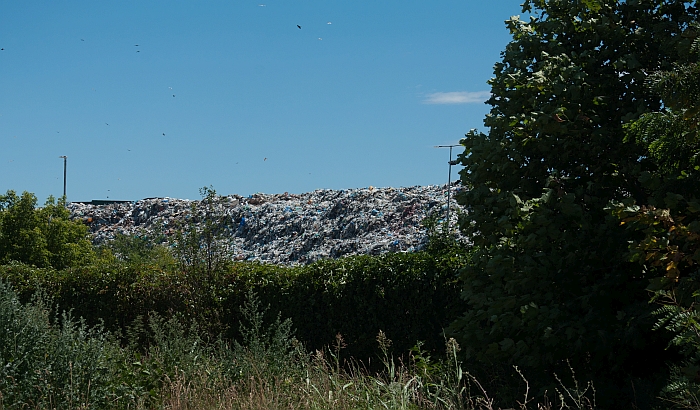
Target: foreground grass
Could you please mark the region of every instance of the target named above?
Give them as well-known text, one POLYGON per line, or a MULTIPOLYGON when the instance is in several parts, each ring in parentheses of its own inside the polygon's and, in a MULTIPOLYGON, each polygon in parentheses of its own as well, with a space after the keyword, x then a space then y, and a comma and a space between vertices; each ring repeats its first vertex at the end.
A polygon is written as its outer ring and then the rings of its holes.
MULTIPOLYGON (((389 354, 391 342, 381 331, 377 338, 382 371, 369 371, 363 364, 342 358, 345 343, 341 335, 337 336, 334 347, 309 353, 293 337, 290 321, 278 319, 270 324, 263 323, 263 312, 255 295, 250 294, 242 312, 246 320, 241 325, 242 342, 229 344, 221 340, 203 340, 200 329, 195 325, 185 326, 183 320, 176 317, 166 320, 154 314, 134 324, 125 335, 113 335, 97 327, 91 328, 67 314, 59 315, 51 313, 50 302, 38 295, 32 303, 21 304, 10 287, 0 281, 0 369, 0 409, 284 409, 496 409, 500 404, 488 395, 476 378, 462 370, 457 354, 459 347, 453 339, 447 341, 445 359, 433 361, 418 345, 404 361, 395 359, 389 354)), ((552 403, 545 396, 533 401, 525 381, 521 400, 514 404, 522 409, 577 408, 594 408, 594 391, 588 386, 561 387, 552 397, 552 403)))
MULTIPOLYGON (((255 375, 224 385, 210 384, 211 375, 198 372, 188 377, 183 373, 172 379, 167 379, 162 391, 163 397, 162 408, 169 409, 420 409, 476 409, 491 410, 500 409, 494 398, 490 398, 476 379, 465 373, 451 380, 450 374, 443 374, 438 377, 423 377, 417 374, 415 367, 401 365, 393 369, 393 363, 388 363, 387 371, 378 374, 370 375, 356 367, 350 371, 339 370, 318 351, 301 378, 287 374, 274 376, 255 375)), ((562 385, 552 402, 546 396, 538 402, 528 395, 527 387, 516 407, 522 409, 595 409, 592 392, 569 389, 562 385)))

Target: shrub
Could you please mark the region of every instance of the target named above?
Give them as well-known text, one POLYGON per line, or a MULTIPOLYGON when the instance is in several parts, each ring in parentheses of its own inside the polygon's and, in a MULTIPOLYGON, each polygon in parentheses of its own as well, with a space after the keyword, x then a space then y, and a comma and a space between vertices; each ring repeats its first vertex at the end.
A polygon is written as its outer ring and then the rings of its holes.
POLYGON ((112 363, 118 355, 118 347, 100 327, 90 328, 82 321, 75 321, 67 312, 51 320, 47 300, 39 296, 32 303, 22 305, 13 291, 5 282, 0 280, 0 336, 0 393, 2 405, 12 408, 28 406, 38 408, 100 408, 120 397, 114 389, 112 363))
POLYGON ((58 269, 88 263, 95 255, 91 244, 87 238, 87 228, 79 222, 69 220, 69 213, 65 208, 65 198, 56 202, 53 197, 49 197, 43 208, 36 209, 37 201, 35 195, 25 192, 19 197, 14 191, 9 190, 5 195, 0 195, 0 263, 7 263, 11 261, 19 261, 39 267, 54 267, 58 269))
POLYGON ((466 253, 447 253, 440 255, 419 252, 412 254, 390 254, 382 256, 363 256, 323 261, 306 266, 286 267, 244 262, 234 263, 210 279, 193 278, 191 273, 182 273, 171 265, 133 264, 115 259, 105 259, 95 264, 61 270, 32 267, 18 262, 0 266, 0 276, 15 286, 22 300, 27 301, 36 290, 42 288, 53 298, 59 309, 72 310, 75 316, 84 318, 88 325, 104 323, 105 329, 124 333, 137 317, 148 318, 152 311, 167 319, 178 313, 185 322, 207 323, 206 334, 213 339, 221 333, 229 340, 242 340, 238 326, 248 290, 254 291, 260 299, 261 306, 270 306, 264 320, 273 322, 278 312, 294 321, 298 339, 312 349, 318 349, 333 342, 336 334, 343 333, 348 344, 348 353, 359 358, 374 357, 374 337, 380 329, 394 340, 396 350, 406 351, 418 341, 424 341, 426 349, 433 351, 442 349, 443 329, 462 312, 456 270, 466 258, 466 253))

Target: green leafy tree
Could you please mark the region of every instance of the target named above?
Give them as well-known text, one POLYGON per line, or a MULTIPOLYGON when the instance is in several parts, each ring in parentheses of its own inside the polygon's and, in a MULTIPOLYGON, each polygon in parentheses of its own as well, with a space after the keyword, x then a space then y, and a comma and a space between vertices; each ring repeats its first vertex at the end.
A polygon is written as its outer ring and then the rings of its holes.
POLYGON ((79 222, 71 221, 69 212, 65 207, 65 198, 57 202, 53 197, 49 197, 43 208, 37 208, 37 199, 33 194, 25 192, 20 196, 10 189, 5 195, 0 195, 0 263, 7 263, 12 260, 41 267, 53 267, 59 269, 84 264, 90 261, 94 256, 93 248, 87 236, 87 228, 79 222))
POLYGON ((532 16, 527 22, 514 17, 506 22, 513 37, 495 67, 495 76, 489 83, 492 89, 491 110, 484 121, 489 133, 470 132, 462 142, 466 151, 459 157, 464 167, 460 174, 465 190, 457 200, 468 209, 460 223, 462 231, 471 236, 477 249, 469 266, 462 270, 463 296, 469 308, 452 327, 470 357, 482 363, 517 364, 533 377, 543 377, 557 371, 563 374, 569 361, 579 376, 606 381, 596 384, 602 403, 632 394, 643 394, 639 379, 660 368, 663 348, 647 331, 652 326, 644 271, 626 258, 630 234, 608 210, 611 200, 646 199, 645 190, 638 177, 645 167, 643 147, 625 139, 624 123, 661 108, 661 100, 644 86, 648 73, 672 68, 674 63, 688 58, 678 51, 691 44, 682 33, 699 15, 694 2, 663 0, 616 1, 612 0, 560 1, 528 0, 522 10, 532 16))

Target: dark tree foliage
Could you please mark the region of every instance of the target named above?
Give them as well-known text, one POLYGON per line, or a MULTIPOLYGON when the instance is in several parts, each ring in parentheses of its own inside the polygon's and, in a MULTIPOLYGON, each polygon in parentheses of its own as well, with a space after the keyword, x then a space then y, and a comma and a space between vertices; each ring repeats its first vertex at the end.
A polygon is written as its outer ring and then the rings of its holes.
POLYGON ((495 67, 495 77, 488 82, 492 86, 491 111, 484 121, 489 133, 470 132, 463 141, 465 152, 459 157, 464 167, 460 174, 466 189, 457 199, 470 210, 461 219, 461 229, 472 237, 477 249, 469 266, 462 270, 463 296, 470 309, 452 326, 470 357, 482 363, 517 364, 535 377, 546 377, 554 372, 563 373, 568 361, 580 377, 598 381, 599 399, 604 401, 633 389, 638 397, 643 394, 641 385, 663 366, 665 344, 650 332, 653 321, 648 301, 646 272, 627 258, 628 242, 635 234, 623 228, 610 210, 610 201, 646 200, 646 191, 638 176, 650 165, 643 161, 645 148, 626 139, 623 124, 662 107, 660 98, 644 85, 648 75, 687 61, 691 40, 682 34, 699 15, 695 2, 667 0, 580 0, 532 0, 524 2, 522 11, 532 14, 528 23, 515 17, 506 22, 513 37, 495 67))
POLYGON ((674 65, 673 70, 656 72, 648 78, 649 88, 663 99, 664 110, 645 114, 627 126, 628 137, 645 149, 644 161, 656 168, 655 172, 644 172, 640 178, 648 192, 646 202, 638 203, 628 200, 614 207, 622 220, 620 224, 635 232, 640 232, 644 236, 630 243, 630 259, 638 262, 645 271, 654 276, 648 289, 654 292, 654 300, 662 305, 655 313, 659 317, 654 329, 674 332, 669 345, 679 348, 684 355, 684 360, 672 364, 672 376, 662 393, 665 398, 682 408, 697 408, 700 403, 700 294, 700 183, 700 63, 700 24, 693 24, 683 35, 693 40, 691 55, 696 62, 674 65))

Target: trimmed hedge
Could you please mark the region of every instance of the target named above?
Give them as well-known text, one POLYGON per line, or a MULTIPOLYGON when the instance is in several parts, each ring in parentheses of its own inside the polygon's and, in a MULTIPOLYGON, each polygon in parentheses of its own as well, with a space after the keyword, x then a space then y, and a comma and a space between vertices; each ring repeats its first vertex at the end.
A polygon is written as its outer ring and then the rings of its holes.
POLYGON ((197 322, 214 338, 220 334, 230 340, 239 340, 240 309, 250 288, 257 293, 263 306, 270 306, 269 313, 292 319, 297 338, 309 349, 320 349, 333 343, 337 333, 342 334, 347 346, 344 354, 360 359, 376 356, 376 337, 380 329, 392 340, 395 351, 405 352, 419 341, 425 342, 422 348, 433 351, 442 350, 445 342, 443 331, 463 310, 456 270, 467 260, 464 251, 451 250, 439 254, 424 252, 375 256, 361 256, 318 262, 310 265, 290 267, 243 262, 233 263, 214 275, 189 275, 172 268, 154 264, 131 264, 111 259, 87 266, 62 270, 33 267, 17 263, 0 266, 0 277, 11 284, 25 302, 40 288, 47 293, 61 310, 73 310, 73 317, 83 317, 88 324, 102 323, 107 330, 125 332, 139 318, 146 318, 151 311, 167 317, 177 314, 197 322))

